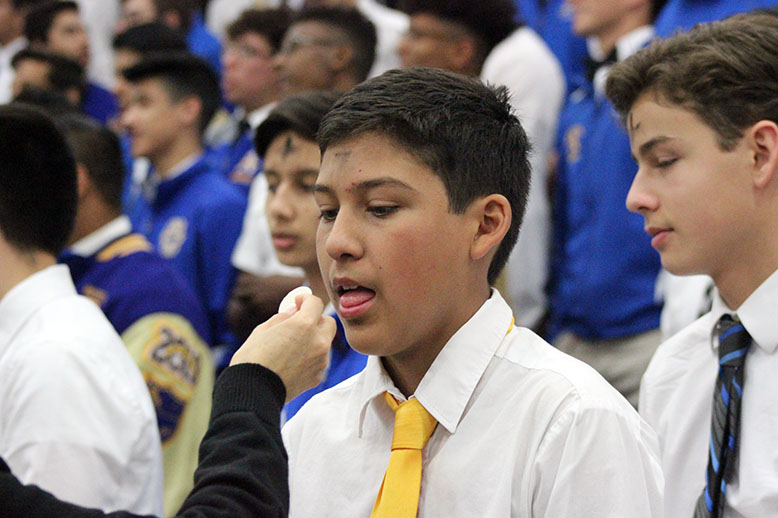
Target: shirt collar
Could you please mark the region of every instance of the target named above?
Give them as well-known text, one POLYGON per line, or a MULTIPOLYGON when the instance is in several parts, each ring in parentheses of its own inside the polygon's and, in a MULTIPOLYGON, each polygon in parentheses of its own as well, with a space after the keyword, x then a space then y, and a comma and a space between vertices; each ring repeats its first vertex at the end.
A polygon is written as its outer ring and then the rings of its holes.
POLYGON ((177 177, 181 175, 190 169, 195 163, 199 161, 203 154, 201 153, 195 153, 185 158, 178 163, 166 174, 164 178, 160 178, 162 182, 166 182, 172 180, 177 177))
POLYGON ((131 224, 128 216, 122 215, 108 223, 79 240, 69 248, 68 252, 83 257, 89 257, 96 253, 109 243, 131 231, 131 224))
MULTIPOLYGON (((769 354, 773 354, 778 348, 778 326, 775 326, 775 320, 778 316, 778 270, 766 279, 741 305, 735 312, 728 308, 719 296, 714 302, 714 308, 720 309, 721 314, 726 313, 735 313, 748 332, 756 345, 769 354)), ((717 340, 714 340, 714 347, 717 347, 717 340)))
POLYGON ((8 291, 0 301, 0 357, 17 333, 35 311, 54 300, 62 297, 77 294, 67 266, 58 264, 46 268, 28 277, 8 291))
POLYGON ((252 129, 252 131, 256 131, 257 127, 266 119, 270 112, 276 105, 277 103, 273 102, 265 105, 253 111, 246 116, 246 119, 252 129))
MULTIPOLYGON (((443 348, 420 382, 414 395, 431 415, 450 433, 454 433, 477 385, 513 323, 512 311, 496 289, 492 289, 492 295, 481 307, 451 338, 443 348)), ((360 395, 361 410, 358 414, 358 429, 361 437, 367 406, 387 390, 400 402, 406 399, 396 387, 382 365, 380 357, 370 355, 364 373, 364 381, 360 395)), ((384 404, 382 399, 378 404, 384 404)))
POLYGON ((0 46, 0 55, 4 59, 10 62, 14 55, 23 49, 27 47, 28 42, 26 38, 19 36, 4 46, 0 46))
MULTIPOLYGON (((616 44, 616 54, 618 62, 622 61, 635 53, 642 48, 654 37, 655 33, 653 26, 647 25, 635 29, 626 34, 619 39, 616 44)), ((595 73, 593 82, 596 94, 604 95, 605 85, 611 66, 604 66, 595 73)), ((603 60, 606 56, 605 52, 601 49, 599 41, 593 37, 586 40, 589 53, 591 57, 597 60, 603 60)))

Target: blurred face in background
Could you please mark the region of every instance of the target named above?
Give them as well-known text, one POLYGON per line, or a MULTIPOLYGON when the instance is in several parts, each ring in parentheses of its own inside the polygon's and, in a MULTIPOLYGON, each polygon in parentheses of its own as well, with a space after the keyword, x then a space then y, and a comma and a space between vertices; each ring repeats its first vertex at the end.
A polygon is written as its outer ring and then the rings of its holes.
POLYGON ((269 186, 266 207, 266 213, 276 254, 281 263, 291 266, 303 267, 307 277, 314 275, 320 275, 316 255, 316 234, 320 212, 313 195, 313 188, 318 174, 320 161, 320 151, 316 141, 305 139, 293 131, 286 131, 281 133, 270 143, 264 157, 264 174, 269 186))
POLYGON ((158 14, 153 0, 125 0, 122 2, 121 17, 117 27, 117 33, 127 29, 127 28, 155 21, 158 14))
POLYGON ((74 10, 64 10, 57 14, 54 19, 47 35, 47 47, 53 52, 60 54, 73 60, 79 63, 85 69, 89 62, 90 52, 88 36, 82 23, 78 12, 74 10))
POLYGON ((280 85, 277 71, 273 68, 273 48, 267 39, 261 34, 252 32, 246 32, 226 42, 222 58, 223 69, 222 86, 226 99, 250 112, 276 99, 279 95, 280 85))

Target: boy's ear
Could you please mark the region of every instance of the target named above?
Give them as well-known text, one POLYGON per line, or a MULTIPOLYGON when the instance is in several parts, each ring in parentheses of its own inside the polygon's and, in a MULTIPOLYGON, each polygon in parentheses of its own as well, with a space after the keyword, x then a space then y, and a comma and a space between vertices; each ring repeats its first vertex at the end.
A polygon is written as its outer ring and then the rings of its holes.
POLYGON ((330 67, 334 70, 339 72, 347 68, 351 62, 354 52, 352 48, 346 45, 339 45, 332 48, 332 52, 330 55, 330 67))
POLYGON ((85 196, 92 188, 92 184, 87 171, 86 167, 80 163, 76 163, 77 181, 77 187, 78 199, 82 200, 85 196))
POLYGON ((202 110, 202 104, 199 98, 195 96, 190 96, 178 102, 179 113, 181 122, 188 126, 197 126, 199 132, 199 125, 198 121, 202 110))
POLYGON ((455 49, 453 53, 450 57, 453 65, 457 70, 462 70, 466 69, 475 57, 477 50, 477 45, 473 38, 468 36, 464 36, 457 39, 454 48, 455 49))
POLYGON ((778 172, 778 125, 772 121, 766 120, 762 120, 753 125, 747 135, 752 155, 753 166, 752 173, 754 183, 756 187, 762 188, 769 184, 774 178, 778 172))
POLYGON ((502 194, 492 194, 474 201, 474 211, 479 220, 479 224, 471 248, 471 259, 479 260, 489 255, 492 250, 496 251, 510 227, 512 219, 511 205, 502 194))

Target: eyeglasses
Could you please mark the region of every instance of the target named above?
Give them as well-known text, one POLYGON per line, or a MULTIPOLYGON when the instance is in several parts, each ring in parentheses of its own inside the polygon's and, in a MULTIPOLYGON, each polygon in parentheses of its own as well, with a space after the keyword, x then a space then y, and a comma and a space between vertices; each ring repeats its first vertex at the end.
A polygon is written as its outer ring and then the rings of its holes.
POLYGON ((232 53, 242 58, 251 59, 256 58, 265 59, 269 59, 273 56, 269 52, 255 48, 247 44, 236 42, 226 42, 224 49, 225 54, 232 53))
POLYGON ((298 36, 290 36, 292 37, 285 38, 279 50, 278 54, 290 54, 301 48, 308 46, 331 46, 338 45, 338 43, 332 40, 330 40, 312 37, 298 36))

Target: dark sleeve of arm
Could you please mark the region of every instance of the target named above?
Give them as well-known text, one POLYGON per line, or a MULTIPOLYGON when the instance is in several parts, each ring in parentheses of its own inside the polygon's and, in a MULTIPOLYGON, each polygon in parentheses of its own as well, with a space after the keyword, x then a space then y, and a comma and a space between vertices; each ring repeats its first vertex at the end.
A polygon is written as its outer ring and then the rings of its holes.
MULTIPOLYGON (((287 517, 289 503, 287 458, 280 432, 280 413, 285 397, 285 389, 280 379, 271 371, 258 365, 243 364, 227 368, 217 381, 209 429, 201 444, 199 465, 195 473, 195 487, 185 501, 178 515, 183 518, 196 518, 287 517)), ((0 518, 35 518, 39 517, 84 518, 140 518, 140 515, 123 512, 106 514, 98 510, 87 509, 63 502, 36 486, 24 486, 11 473, 5 462, 0 460, 0 518)))
POLYGON ((84 508, 59 500, 51 494, 36 486, 30 485, 25 486, 12 475, 6 463, 0 458, 0 518, 46 518, 50 517, 67 518, 154 518, 149 516, 143 517, 131 513, 121 512, 106 514, 99 510, 84 508))
POLYGON ((260 365, 242 364, 228 368, 216 381, 210 426, 201 444, 199 464, 195 474, 195 486, 178 514, 183 518, 246 517, 287 517, 289 503, 287 458, 280 432, 280 414, 285 398, 285 389, 279 377, 260 365))

